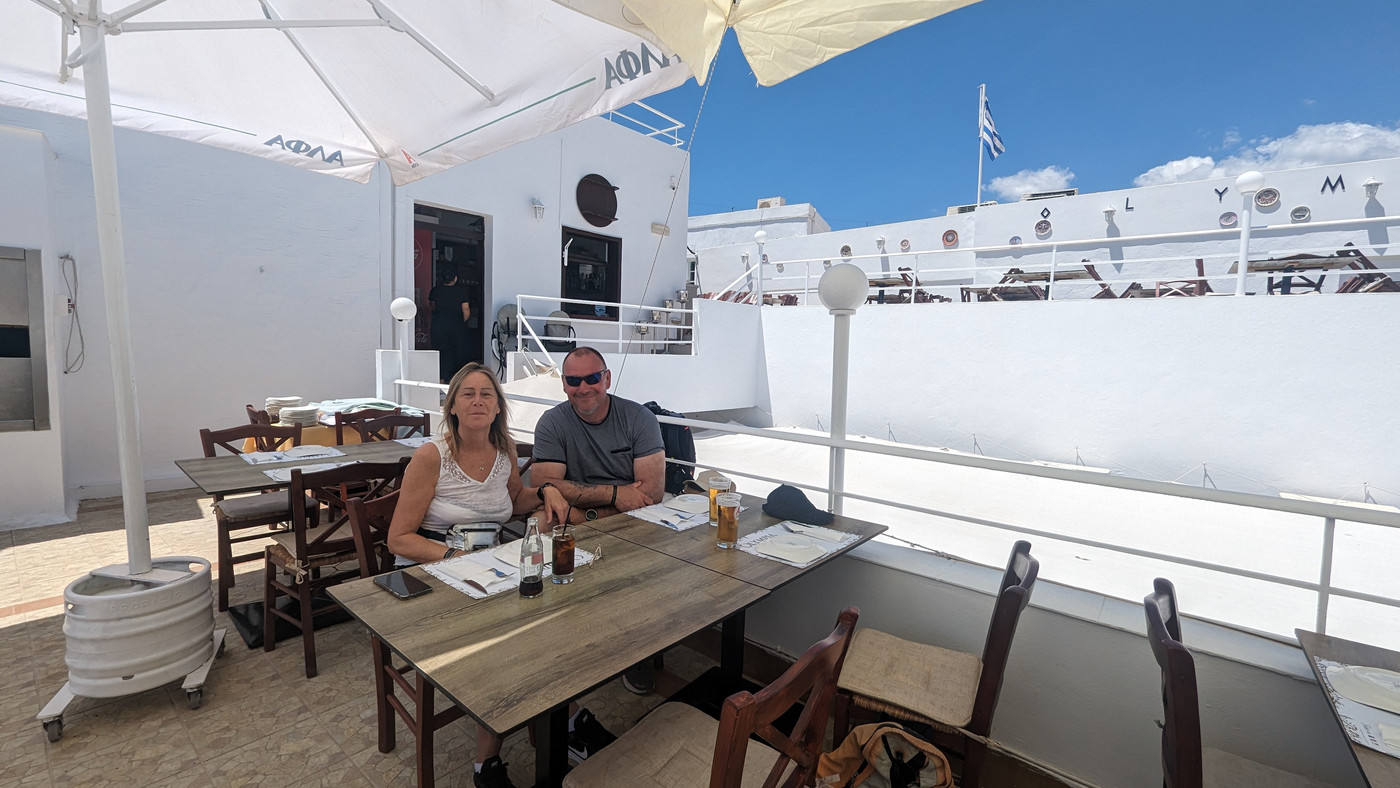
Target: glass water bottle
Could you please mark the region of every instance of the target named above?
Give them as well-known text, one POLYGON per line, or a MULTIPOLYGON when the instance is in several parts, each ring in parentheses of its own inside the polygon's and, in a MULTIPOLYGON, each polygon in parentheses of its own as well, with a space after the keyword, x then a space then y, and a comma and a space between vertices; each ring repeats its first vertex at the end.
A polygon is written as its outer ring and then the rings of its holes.
POLYGON ((539 596, 543 590, 544 551, 542 538, 539 531, 539 521, 537 517, 530 517, 527 521, 527 528, 521 544, 521 552, 519 568, 520 582, 519 589, 522 597, 531 598, 539 596))

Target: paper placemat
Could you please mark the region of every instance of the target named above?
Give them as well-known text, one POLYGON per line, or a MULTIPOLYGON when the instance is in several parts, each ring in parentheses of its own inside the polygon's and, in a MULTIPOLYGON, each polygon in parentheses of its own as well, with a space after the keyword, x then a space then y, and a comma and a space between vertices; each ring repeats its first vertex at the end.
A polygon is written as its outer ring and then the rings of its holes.
MULTIPOLYGON (((737 544, 739 549, 750 554, 796 567, 803 568, 837 551, 843 546, 857 541, 859 537, 855 534, 844 534, 839 543, 795 534, 783 526, 790 521, 785 521, 740 538, 737 544), (800 551, 795 545, 799 540, 805 540, 813 549, 800 551), (770 543, 777 537, 797 537, 789 540, 780 539, 778 543, 770 543), (782 544, 786 541, 792 544, 782 544)), ((820 529, 837 535, 843 533, 830 529, 820 529)), ((800 524, 794 524, 802 528, 811 528, 800 524)))
POLYGON ((654 504, 649 506, 627 512, 630 516, 668 528, 674 531, 684 531, 702 525, 708 524, 708 511, 692 514, 688 514, 669 507, 664 504, 654 504))
MULTIPOLYGON (((422 566, 426 571, 449 586, 475 599, 482 599, 519 588, 518 568, 510 568, 503 566, 492 550, 480 550, 476 552, 422 566), (470 584, 467 580, 479 581, 485 579, 484 588, 470 584), (503 578, 496 575, 491 569, 500 569, 508 576, 503 578)), ((575 548, 575 569, 591 564, 594 560, 592 552, 575 548)), ((553 576, 552 565, 546 562, 543 575, 546 582, 553 576)), ((500 547, 514 545, 518 551, 519 541, 514 541, 500 547)))
POLYGON ((1400 715, 1352 700, 1339 693, 1332 684, 1330 676, 1348 670, 1350 666, 1331 660, 1314 657, 1326 691, 1334 706, 1347 736, 1353 742, 1393 757, 1400 757, 1400 715))
POLYGON ((299 470, 305 473, 312 473, 352 464, 352 462, 343 462, 323 463, 300 466, 271 469, 263 471, 265 475, 269 476, 272 480, 280 482, 290 482, 292 470, 299 470))
POLYGON ((257 465, 299 460, 320 459, 344 456, 344 452, 334 447, 307 444, 281 451, 257 452, 247 452, 241 455, 245 462, 253 465, 257 465))

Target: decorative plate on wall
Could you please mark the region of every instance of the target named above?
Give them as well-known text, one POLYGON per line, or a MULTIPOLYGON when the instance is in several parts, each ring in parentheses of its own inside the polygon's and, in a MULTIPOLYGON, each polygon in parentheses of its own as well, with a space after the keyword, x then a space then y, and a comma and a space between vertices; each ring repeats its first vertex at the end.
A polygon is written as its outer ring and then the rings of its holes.
POLYGON ((1311 212, 1309 207, 1300 205, 1293 208, 1290 212, 1290 218, 1295 222, 1305 222, 1309 220, 1311 216, 1311 212))
POLYGON ((1034 229, 1037 236, 1046 236, 1051 232, 1052 226, 1049 220, 1045 219, 1042 219, 1035 224, 1034 229))
POLYGON ((1262 208, 1272 206, 1278 202, 1280 195, 1277 189, 1270 187, 1259 190, 1255 195, 1254 201, 1257 206, 1262 208))
POLYGON ((958 234, 955 230, 949 229, 942 236, 942 242, 945 247, 950 247, 956 245, 959 238, 958 234))
POLYGON ((840 249, 840 254, 842 258, 849 259, 852 255, 852 250, 850 245, 843 245, 840 249))
POLYGON ((908 238, 900 240, 900 247, 901 251, 908 252, 911 247, 911 243, 908 238))
POLYGON ((1230 212, 1226 212, 1221 214, 1219 218, 1219 223, 1222 228, 1227 228, 1235 226, 1238 220, 1237 216, 1234 212, 1230 212))
POLYGON ((1021 236, 1012 236, 1009 240, 1009 245, 1021 245, 1023 242, 1021 236))

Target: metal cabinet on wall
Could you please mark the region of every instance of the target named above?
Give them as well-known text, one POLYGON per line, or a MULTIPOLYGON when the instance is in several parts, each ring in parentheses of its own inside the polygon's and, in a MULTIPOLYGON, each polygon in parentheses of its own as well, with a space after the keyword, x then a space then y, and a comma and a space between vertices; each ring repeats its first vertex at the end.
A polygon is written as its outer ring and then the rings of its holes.
POLYGON ((39 251, 0 246, 0 431, 46 430, 50 428, 46 349, 44 331, 41 256, 39 251))

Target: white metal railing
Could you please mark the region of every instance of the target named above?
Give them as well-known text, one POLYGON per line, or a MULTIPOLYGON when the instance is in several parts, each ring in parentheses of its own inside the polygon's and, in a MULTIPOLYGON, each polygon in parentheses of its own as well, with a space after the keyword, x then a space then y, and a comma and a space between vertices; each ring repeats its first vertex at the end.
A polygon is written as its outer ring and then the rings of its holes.
MULTIPOLYGON (((1124 555, 1168 562, 1176 565, 1316 592, 1315 631, 1326 633, 1330 600, 1336 597, 1400 608, 1400 599, 1332 585, 1332 572, 1337 520, 1362 523, 1388 528, 1400 528, 1400 513, 1387 509, 1265 495, 1113 475, 1096 470, 1053 463, 1020 461, 948 452, 912 446, 882 444, 700 420, 659 416, 660 421, 692 428, 825 447, 829 452, 837 449, 1051 479, 1320 518, 1322 550, 1315 582, 1069 534, 984 518, 962 512, 933 509, 844 488, 837 496, 1023 535, 1105 550, 1124 555)), ((776 484, 783 483, 831 495, 828 488, 737 467, 721 467, 707 463, 708 468, 776 484)), ((509 394, 509 399, 553 405, 552 401, 509 394)), ((911 542, 916 547, 937 552, 933 548, 911 542)), ((1226 622, 1248 627, 1249 622, 1226 622)))
MULTIPOLYGON (((840 257, 866 270, 867 261, 876 261, 883 267, 865 271, 872 279, 901 280, 884 286, 871 284, 874 292, 922 290, 954 299, 998 284, 1011 266, 1046 278, 1033 284, 1045 287, 1047 300, 1055 300, 1057 287, 1073 285, 1082 287, 1086 299, 1098 293, 1096 285, 1131 286, 1146 277, 1155 292, 1156 282, 1205 280, 1217 283, 1216 290, 1227 293, 1233 291, 1220 283, 1236 281, 1237 272, 1219 272, 1225 263, 1238 266, 1239 249, 1222 246, 1216 251, 1113 259, 1111 251, 1128 245, 1173 242, 1232 242, 1240 237, 1239 229, 1224 229, 947 249, 885 251, 840 257), (1084 278, 1084 262, 1097 266, 1112 265, 1116 270, 1098 271, 1101 279, 1084 278), (1215 265, 1217 272, 1198 276, 1193 263, 1198 258, 1215 265), (951 256, 973 263, 958 265, 938 264, 951 256), (909 274, 907 283, 900 274, 909 274)), ((747 252, 741 254, 741 273, 715 294, 731 291, 747 278, 756 277, 756 294, 795 294, 806 304, 816 303, 813 290, 824 268, 837 259, 831 256, 749 263, 747 252), (799 272, 777 271, 778 267, 800 266, 799 272)), ((1266 255, 1274 259, 1300 254, 1332 256, 1345 247, 1342 242, 1320 246, 1279 247, 1276 242, 1281 236, 1400 223, 1400 216, 1376 217, 1257 227, 1251 229, 1256 246, 1249 256, 1266 255)), ((1400 281, 1400 256, 1376 254, 1376 248, 1392 244, 1373 244, 1361 237, 1352 239, 1356 248, 1377 264, 1377 269, 1332 268, 1337 275, 1384 274, 1400 281)), ((1289 272, 1247 272, 1246 277, 1289 277, 1289 272)), ((1290 275, 1310 276, 1304 269, 1290 275)), ((1328 270, 1318 270, 1311 273, 1324 276, 1328 270)))
POLYGON ((641 108, 660 119, 648 122, 633 117, 620 110, 611 111, 607 115, 608 119, 650 137, 661 139, 674 147, 682 147, 685 141, 676 133, 685 127, 683 123, 640 101, 637 101, 628 106, 641 108))
POLYGON ((686 347, 693 355, 695 332, 699 323, 697 310, 689 308, 671 308, 624 303, 517 294, 516 303, 519 329, 516 336, 516 352, 527 354, 543 353, 550 368, 557 366, 549 352, 547 342, 586 341, 614 346, 619 353, 631 352, 632 346, 638 343, 644 347, 662 347, 668 351, 673 347, 686 347), (594 310, 616 308, 620 319, 605 321, 563 314, 557 309, 545 314, 527 314, 526 304, 549 305, 579 304, 594 310), (617 338, 601 336, 580 336, 579 328, 597 329, 602 326, 616 326, 617 338), (550 323, 567 325, 572 329, 570 337, 549 336, 547 328, 550 323), (621 320, 623 309, 640 311, 643 319, 634 321, 621 320), (681 324, 662 322, 655 316, 659 313, 681 316, 681 324), (544 336, 536 330, 535 323, 540 323, 544 336), (651 320, 644 319, 649 312, 653 316, 651 320), (677 335, 673 340, 670 335, 673 330, 677 335), (657 336, 649 338, 654 331, 657 336))

